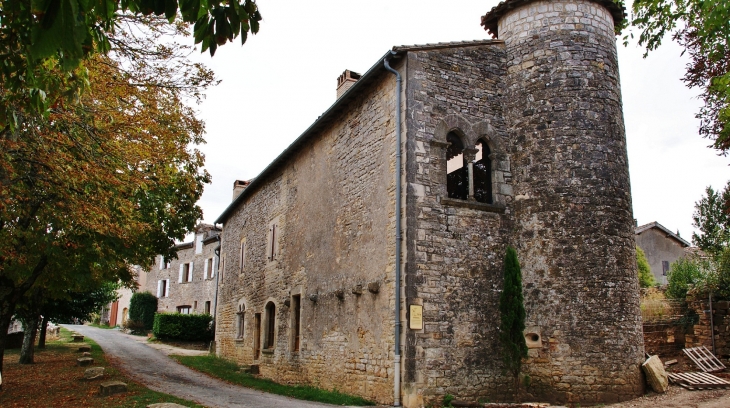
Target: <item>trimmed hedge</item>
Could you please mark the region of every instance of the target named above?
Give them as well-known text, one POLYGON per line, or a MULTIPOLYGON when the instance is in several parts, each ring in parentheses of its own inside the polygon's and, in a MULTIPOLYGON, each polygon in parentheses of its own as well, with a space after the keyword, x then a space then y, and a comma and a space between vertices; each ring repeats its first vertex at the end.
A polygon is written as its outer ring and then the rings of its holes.
POLYGON ((174 340, 195 341, 208 341, 213 339, 212 324, 212 316, 208 314, 192 314, 170 313, 159 313, 154 316, 153 334, 158 338, 174 340))
POLYGON ((151 330, 153 327, 155 313, 157 312, 158 305, 158 301, 157 297, 148 292, 138 292, 133 294, 130 301, 129 314, 128 319, 134 321, 143 323, 145 330, 151 330))

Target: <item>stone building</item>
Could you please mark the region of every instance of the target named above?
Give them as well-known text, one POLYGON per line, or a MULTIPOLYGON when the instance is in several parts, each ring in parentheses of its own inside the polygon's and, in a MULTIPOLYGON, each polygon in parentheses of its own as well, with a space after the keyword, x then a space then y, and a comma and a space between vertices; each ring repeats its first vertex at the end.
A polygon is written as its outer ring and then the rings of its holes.
POLYGON ((176 245, 177 259, 166 260, 159 256, 148 275, 146 285, 143 289, 158 296, 158 312, 214 314, 217 289, 216 284, 217 258, 215 251, 218 246, 218 242, 220 230, 211 225, 201 224, 196 227, 193 241, 176 245))
POLYGON ((667 274, 672 263, 678 259, 684 257, 690 247, 690 243, 657 222, 650 223, 635 227, 635 238, 637 246, 641 248, 645 254, 656 282, 660 284, 667 284, 667 274))
POLYGON ((498 305, 506 246, 514 246, 520 255, 528 327, 524 335, 530 348, 524 371, 530 379, 521 398, 588 404, 623 400, 643 394, 643 348, 628 169, 614 29, 626 16, 611 0, 507 0, 482 17, 482 24, 498 39, 395 47, 361 76, 346 70, 337 83, 350 88, 253 181, 249 181, 215 223, 222 224, 219 298, 216 329, 217 354, 244 364, 258 365, 261 375, 283 382, 304 383, 361 395, 382 403, 417 407, 435 402, 448 393, 465 400, 514 398, 509 392, 512 379, 503 376, 498 337, 498 305))

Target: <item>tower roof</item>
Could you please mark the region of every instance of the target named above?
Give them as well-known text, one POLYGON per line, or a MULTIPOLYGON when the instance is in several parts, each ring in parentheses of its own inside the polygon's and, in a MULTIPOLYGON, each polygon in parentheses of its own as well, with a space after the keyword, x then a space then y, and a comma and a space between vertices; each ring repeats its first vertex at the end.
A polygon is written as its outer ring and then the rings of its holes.
MULTIPOLYGON (((498 38, 498 22, 501 17, 511 10, 530 3, 537 0, 506 0, 501 2, 481 18, 481 24, 494 38, 498 38)), ((607 8, 613 17, 615 27, 620 27, 626 16, 625 8, 623 4, 619 4, 613 0, 588 0, 602 5, 607 8)))

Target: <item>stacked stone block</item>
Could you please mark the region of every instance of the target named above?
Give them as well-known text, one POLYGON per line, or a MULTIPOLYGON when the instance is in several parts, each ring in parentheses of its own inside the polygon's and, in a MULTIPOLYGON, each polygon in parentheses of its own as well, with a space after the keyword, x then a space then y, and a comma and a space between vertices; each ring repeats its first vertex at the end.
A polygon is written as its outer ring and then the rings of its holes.
POLYGON ((713 347, 712 340, 712 328, 710 320, 712 317, 712 324, 714 324, 714 340, 715 354, 726 362, 730 361, 730 314, 728 301, 721 301, 713 302, 711 315, 709 312, 710 309, 709 300, 701 300, 693 299, 688 301, 690 309, 694 311, 699 317, 699 321, 693 327, 693 334, 686 336, 686 348, 703 346, 712 351, 713 347))

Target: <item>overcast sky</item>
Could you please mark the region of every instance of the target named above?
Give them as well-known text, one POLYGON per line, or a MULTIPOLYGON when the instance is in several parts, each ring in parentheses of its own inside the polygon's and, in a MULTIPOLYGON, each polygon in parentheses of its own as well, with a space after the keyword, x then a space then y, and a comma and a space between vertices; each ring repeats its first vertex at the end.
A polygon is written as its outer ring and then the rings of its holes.
MULTIPOLYGON (((212 223, 231 201, 233 181, 254 178, 335 101, 336 78, 347 68, 362 74, 393 46, 491 38, 480 25, 480 17, 497 4, 496 0, 458 0, 450 2, 427 0, 372 0, 365 2, 347 2, 332 0, 289 1, 257 0, 263 19, 259 33, 240 46, 240 41, 220 47, 213 59, 206 54, 194 57, 213 69, 222 83, 208 92, 206 101, 197 108, 207 126, 206 145, 199 146, 206 156, 206 167, 213 180, 206 188, 200 204, 204 211, 204 222, 212 223)), ((691 220, 694 204, 702 195, 706 186, 722 188, 728 179, 728 158, 718 156, 698 134, 698 121, 694 117, 700 105, 696 90, 688 90, 681 81, 686 62, 680 55, 682 50, 670 41, 643 60, 643 51, 634 44, 624 47, 618 38, 619 61, 627 136, 634 216, 640 224, 656 221, 690 241, 692 231, 691 220)))

